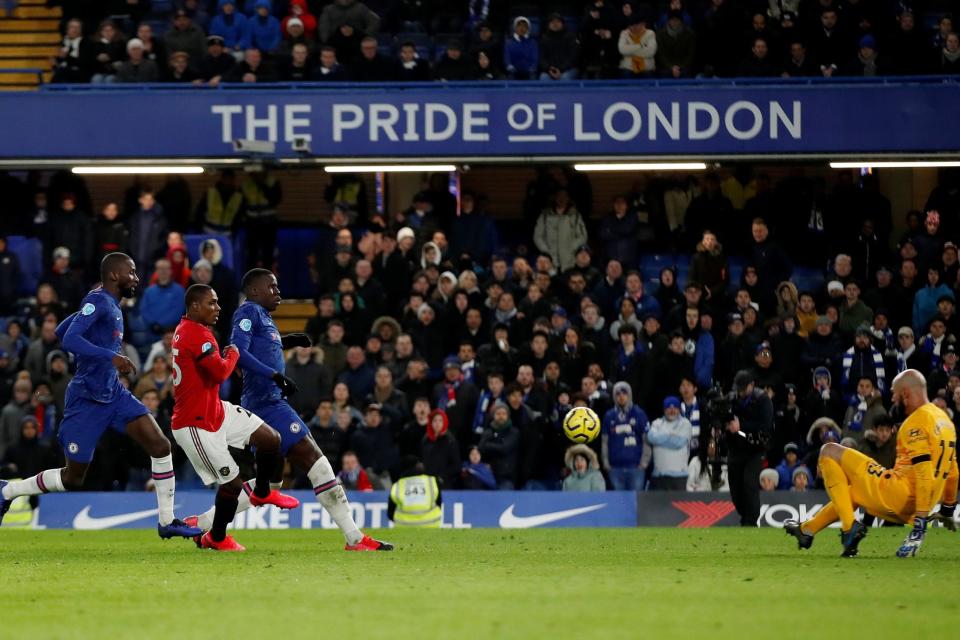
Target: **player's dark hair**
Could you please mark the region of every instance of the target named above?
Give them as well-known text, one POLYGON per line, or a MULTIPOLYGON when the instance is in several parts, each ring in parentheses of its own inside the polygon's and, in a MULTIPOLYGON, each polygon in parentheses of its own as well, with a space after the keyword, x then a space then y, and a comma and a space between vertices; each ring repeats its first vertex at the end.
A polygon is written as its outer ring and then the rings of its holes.
POLYGON ((213 291, 213 288, 205 284, 192 284, 187 290, 185 296, 185 306, 188 311, 194 302, 199 303, 208 293, 213 291))
POLYGON ((271 271, 263 268, 255 268, 248 271, 243 277, 241 285, 244 293, 248 293, 250 289, 259 278, 273 275, 271 271))
POLYGON ((100 274, 101 282, 106 282, 108 275, 113 272, 125 261, 132 261, 132 258, 126 254, 118 252, 106 254, 102 260, 100 266, 100 274))

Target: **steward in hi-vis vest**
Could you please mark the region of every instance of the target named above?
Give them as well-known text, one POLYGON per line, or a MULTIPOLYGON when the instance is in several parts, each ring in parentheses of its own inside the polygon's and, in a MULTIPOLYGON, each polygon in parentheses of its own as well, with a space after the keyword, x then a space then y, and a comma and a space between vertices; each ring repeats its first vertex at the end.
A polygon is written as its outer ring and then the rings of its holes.
POLYGON ((409 526, 439 528, 442 521, 441 494, 436 477, 424 474, 422 464, 418 463, 411 471, 411 475, 404 475, 391 487, 388 504, 388 517, 398 526, 409 526))

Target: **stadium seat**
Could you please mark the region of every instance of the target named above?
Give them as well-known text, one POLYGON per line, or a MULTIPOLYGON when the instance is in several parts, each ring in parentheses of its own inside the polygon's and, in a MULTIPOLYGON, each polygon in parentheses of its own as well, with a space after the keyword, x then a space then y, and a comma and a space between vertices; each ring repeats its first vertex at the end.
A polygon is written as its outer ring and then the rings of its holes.
POLYGON ((316 293, 314 284, 311 280, 309 271, 306 264, 306 256, 314 251, 320 235, 318 229, 302 228, 280 229, 277 238, 277 270, 282 292, 285 298, 312 298, 316 293))
POLYGON ((20 293, 32 295, 35 293, 43 273, 42 243, 39 239, 22 236, 8 236, 7 241, 8 249, 19 257, 21 272, 20 293))
POLYGON ((150 13, 159 16, 165 16, 171 14, 175 8, 173 0, 150 0, 150 13))
POLYGON ((815 293, 823 286, 824 280, 823 274, 819 269, 807 267, 797 266, 794 270, 791 280, 799 291, 808 291, 815 293))
POLYGON ((729 268, 728 288, 730 291, 734 291, 739 287, 743 271, 743 264, 735 264, 731 261, 729 268))
POLYGON ((646 283, 659 283, 659 277, 661 270, 665 267, 674 266, 674 256, 670 254, 648 254, 641 257, 640 264, 640 270, 646 283))

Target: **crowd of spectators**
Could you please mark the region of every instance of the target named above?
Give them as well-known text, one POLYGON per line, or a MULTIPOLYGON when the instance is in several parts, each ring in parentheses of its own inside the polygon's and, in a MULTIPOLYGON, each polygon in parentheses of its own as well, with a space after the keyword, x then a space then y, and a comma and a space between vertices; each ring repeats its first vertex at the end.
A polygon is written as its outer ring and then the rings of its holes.
POLYGON ((643 2, 615 0, 553 0, 539 3, 484 0, 203 0, 155 3, 146 0, 105 2, 60 0, 66 16, 61 50, 55 61, 54 83, 165 82, 215 86, 221 82, 352 81, 356 82, 497 80, 504 79, 553 81, 581 78, 856 77, 894 75, 954 74, 960 71, 960 44, 947 3, 934 0, 664 0, 643 2))
MULTIPOLYGON (((594 205, 591 187, 573 172, 544 168, 529 186, 523 210, 531 212, 519 244, 506 246, 504 230, 484 212, 484 195, 464 190, 458 206, 444 175, 435 175, 406 210, 385 215, 357 205, 363 182, 345 174, 327 188, 337 203, 314 252, 303 260, 315 277, 317 313, 304 326, 315 346, 291 351, 286 372, 301 388, 291 401, 350 489, 385 488, 402 463, 416 456, 447 488, 649 489, 727 490, 723 430, 710 429, 703 396, 714 386, 727 391, 746 380, 771 396, 776 419, 759 482, 765 490, 821 487, 816 471, 820 444, 841 441, 892 467, 898 416, 890 414, 890 380, 910 367, 926 374, 930 397, 949 413, 960 410, 957 310, 960 178, 947 170, 922 211, 909 211, 895 232, 890 202, 878 191, 875 177, 838 172, 835 185, 797 173, 776 182, 747 168, 689 178, 638 180, 605 211, 585 216, 594 205), (603 418, 602 438, 572 449, 559 428, 564 414, 574 406, 589 406, 603 418)), ((125 381, 167 428, 172 403, 169 355, 171 327, 179 320, 183 288, 193 282, 213 283, 225 308, 218 331, 222 343, 229 341, 229 317, 238 302, 237 275, 222 265, 217 241, 204 241, 199 261, 189 264, 181 233, 225 221, 224 208, 255 220, 266 183, 280 190, 274 176, 260 176, 249 189, 222 190, 234 177, 223 175, 192 214, 177 217, 171 196, 135 183, 125 205, 109 203, 94 222, 81 178, 57 173, 23 211, 4 217, 5 232, 42 233, 52 261, 34 297, 17 296, 18 259, 0 239, 0 298, 4 320, 0 343, 0 454, 6 474, 30 474, 56 460, 55 435, 73 362, 59 347, 53 330, 93 282, 93 265, 105 251, 125 250, 136 257, 143 277, 142 293, 124 313, 139 318, 143 332, 126 349, 143 373, 125 381)), ((142 487, 148 462, 124 437, 110 433, 98 450, 89 488, 142 487)), ((0 186, 8 195, 25 184, 5 175, 0 186)), ((177 468, 189 483, 189 464, 177 468)))

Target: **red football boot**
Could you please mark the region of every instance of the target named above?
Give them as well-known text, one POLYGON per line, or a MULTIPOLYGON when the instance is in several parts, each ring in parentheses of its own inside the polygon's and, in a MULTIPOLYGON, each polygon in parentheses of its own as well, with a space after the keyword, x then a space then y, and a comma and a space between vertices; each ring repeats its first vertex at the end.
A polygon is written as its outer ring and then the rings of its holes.
POLYGON ((357 543, 353 545, 347 544, 345 546, 345 550, 350 551, 390 551, 394 549, 393 544, 374 539, 367 535, 364 535, 362 539, 357 543))
MULTIPOLYGON (((190 515, 183 519, 183 521, 186 526, 199 528, 198 525, 198 516, 194 515, 190 515)), ((201 544, 201 540, 202 534, 192 538, 193 541, 198 548, 203 548, 201 544)))
POLYGON ((230 535, 226 536, 223 541, 217 542, 212 539, 209 532, 205 532, 201 538, 201 544, 202 548, 212 549, 218 551, 236 552, 237 551, 246 551, 245 547, 236 542, 230 535))
POLYGON ((252 506, 274 505, 281 509, 287 510, 297 508, 300 504, 299 500, 291 496, 281 493, 277 490, 271 490, 269 494, 264 498, 260 498, 251 492, 249 498, 252 506))

